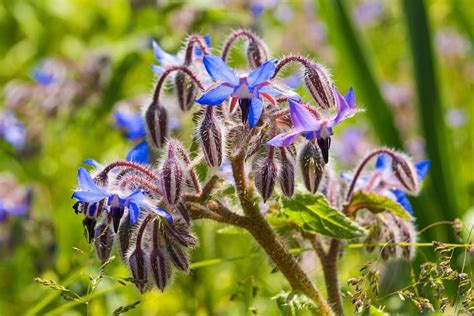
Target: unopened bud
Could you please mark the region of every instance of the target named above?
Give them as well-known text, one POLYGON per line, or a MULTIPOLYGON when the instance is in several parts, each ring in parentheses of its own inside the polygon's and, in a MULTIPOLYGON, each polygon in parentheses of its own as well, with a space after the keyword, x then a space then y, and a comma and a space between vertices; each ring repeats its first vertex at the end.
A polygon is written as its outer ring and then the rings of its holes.
POLYGON ((168 135, 168 116, 167 112, 165 108, 158 104, 152 103, 148 108, 145 113, 145 117, 147 132, 150 142, 149 142, 155 149, 159 149, 163 147, 166 142, 168 135))
MULTIPOLYGON (((273 158, 273 154, 269 154, 267 157, 261 160, 257 164, 255 174, 255 185, 259 193, 262 197, 265 203, 273 192, 275 185, 277 174, 277 167, 275 159, 273 158)), ((269 149, 273 151, 273 147, 269 149)))
POLYGON ((170 265, 168 261, 165 257, 161 248, 162 241, 162 237, 158 230, 158 223, 156 222, 154 223, 153 234, 152 251, 150 255, 150 266, 152 274, 153 279, 157 287, 162 291, 164 290, 169 281, 171 277, 171 269, 170 265))
POLYGON ((181 71, 176 74, 175 79, 175 85, 178 103, 182 111, 188 111, 192 106, 197 97, 198 89, 195 82, 187 75, 181 71))
POLYGON ((113 235, 112 231, 107 224, 101 223, 95 228, 95 233, 96 237, 95 242, 96 251, 100 261, 103 263, 109 258, 112 249, 113 241, 113 235))
POLYGON ((279 171, 278 178, 280 186, 282 192, 285 196, 290 197, 293 195, 295 186, 295 167, 293 162, 288 158, 284 148, 280 148, 281 156, 280 166, 279 171))
POLYGON ((180 246, 177 245, 172 243, 168 243, 167 248, 168 253, 171 261, 175 266, 177 268, 182 271, 187 272, 189 268, 189 264, 188 259, 185 253, 180 246))
POLYGON ((261 46, 256 43, 255 41, 251 40, 248 45, 247 50, 247 58, 251 67, 253 68, 257 68, 267 60, 267 55, 266 53, 261 46))
POLYGON ((190 216, 188 210, 186 206, 183 202, 179 202, 175 207, 175 211, 176 209, 182 217, 188 226, 190 223, 190 216))
POLYGON ((200 145, 205 157, 207 164, 212 167, 218 167, 222 164, 223 156, 223 134, 221 126, 219 125, 213 112, 213 107, 208 106, 206 110, 205 116, 198 129, 200 145))
POLYGON ((316 193, 322 179, 324 172, 324 167, 325 165, 319 149, 315 144, 311 142, 307 142, 304 146, 300 154, 300 166, 306 188, 312 193, 316 193))
POLYGON ((304 77, 306 85, 311 94, 318 104, 324 109, 328 109, 336 105, 335 97, 333 87, 333 82, 328 71, 321 65, 313 62, 312 67, 306 69, 305 75, 304 77))
POLYGON ((161 190, 167 202, 172 205, 176 204, 180 198, 182 185, 183 185, 183 172, 182 168, 180 164, 177 160, 174 146, 168 146, 168 156, 164 162, 162 167, 160 171, 160 180, 161 190))
POLYGON ((417 175, 412 165, 406 158, 401 155, 397 155, 392 158, 392 167, 393 173, 403 187, 410 193, 414 193, 418 190, 418 186, 417 175))
POLYGON ((132 223, 131 225, 129 220, 125 221, 122 221, 119 228, 118 235, 119 246, 120 252, 122 258, 125 262, 126 257, 130 244, 130 242, 132 234, 132 223))
POLYGON ((142 247, 137 247, 130 255, 128 259, 128 263, 136 286, 142 294, 144 292, 147 284, 147 279, 146 260, 146 256, 145 252, 140 248, 142 247))

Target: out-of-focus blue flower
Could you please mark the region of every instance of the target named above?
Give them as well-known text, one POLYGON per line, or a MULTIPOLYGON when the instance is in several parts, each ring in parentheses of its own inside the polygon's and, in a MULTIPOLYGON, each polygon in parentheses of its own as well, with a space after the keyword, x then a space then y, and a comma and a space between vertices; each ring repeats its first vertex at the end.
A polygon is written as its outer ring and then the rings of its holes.
MULTIPOLYGON (((156 59, 159 65, 152 65, 151 68, 156 74, 161 74, 164 68, 169 66, 178 65, 182 65, 184 62, 184 55, 180 54, 170 54, 163 50, 157 42, 153 40, 152 43, 152 48, 156 59)), ((194 50, 194 58, 200 58, 203 56, 203 52, 201 48, 195 45, 194 50)), ((209 35, 206 35, 203 37, 206 43, 209 48, 211 47, 211 39, 209 35)))
POLYGON ((0 137, 4 138, 6 141, 18 149, 23 147, 25 142, 26 133, 24 125, 19 121, 18 121, 13 112, 9 111, 4 111, 0 116, 0 137))
POLYGON ((1 199, 0 200, 0 223, 4 221, 7 217, 13 217, 26 215, 28 211, 30 206, 28 202, 27 201, 23 201, 19 203, 12 205, 7 205, 9 204, 1 199))
POLYGON ((283 83, 293 89, 294 89, 298 88, 301 84, 302 82, 302 78, 300 74, 293 74, 283 79, 283 83))
POLYGON ((275 71, 277 61, 273 60, 267 61, 251 72, 248 76, 238 77, 232 69, 224 63, 220 57, 208 55, 203 58, 204 65, 210 77, 216 82, 220 82, 218 86, 211 89, 202 95, 196 102, 202 105, 216 106, 222 104, 228 97, 232 97, 231 112, 238 100, 242 111, 242 122, 248 122, 249 126, 253 128, 258 122, 263 111, 264 104, 261 97, 264 97, 274 104, 273 95, 278 92, 270 86, 270 81, 275 71))
POLYGON ((250 8, 251 13, 254 19, 258 20, 261 16, 265 8, 263 4, 261 3, 253 3, 250 8))
POLYGON ((106 188, 101 187, 97 185, 86 170, 82 167, 78 169, 78 187, 71 196, 79 201, 74 205, 74 209, 77 211, 80 203, 89 203, 88 211, 91 212, 91 205, 96 205, 92 210, 93 214, 85 214, 91 217, 95 217, 99 202, 104 201, 104 207, 107 211, 120 213, 123 214, 124 209, 129 209, 129 219, 131 224, 135 223, 138 218, 140 208, 148 209, 165 218, 169 221, 173 221, 171 215, 163 209, 153 207, 148 203, 146 202, 144 193, 142 189, 137 189, 128 195, 120 191, 113 191, 109 192, 106 188))
POLYGON ((128 138, 133 139, 144 137, 146 133, 145 128, 145 124, 143 119, 140 113, 134 113, 126 109, 117 109, 114 113, 115 120, 117 125, 121 128, 125 130, 128 138))
POLYGON ((149 164, 150 160, 149 155, 149 150, 148 145, 146 141, 142 141, 133 147, 128 153, 126 157, 126 160, 142 164, 149 164))
POLYGON ((31 77, 39 84, 44 86, 48 86, 54 83, 55 81, 54 75, 38 68, 36 68, 31 71, 31 77))
POLYGON ((465 111, 461 108, 453 108, 448 110, 446 114, 445 119, 448 125, 449 126, 453 128, 458 128, 462 127, 466 124, 468 116, 467 115, 465 111))
POLYGON ((330 145, 330 138, 333 134, 333 127, 346 119, 355 115, 357 111, 353 89, 351 88, 344 98, 335 88, 334 90, 338 107, 338 113, 332 118, 328 118, 318 119, 303 105, 291 99, 288 99, 291 119, 293 126, 291 130, 278 135, 269 141, 267 144, 278 147, 285 147, 294 143, 298 135, 302 135, 309 140, 317 139, 319 147, 321 148, 325 161, 328 162, 328 152, 330 145))

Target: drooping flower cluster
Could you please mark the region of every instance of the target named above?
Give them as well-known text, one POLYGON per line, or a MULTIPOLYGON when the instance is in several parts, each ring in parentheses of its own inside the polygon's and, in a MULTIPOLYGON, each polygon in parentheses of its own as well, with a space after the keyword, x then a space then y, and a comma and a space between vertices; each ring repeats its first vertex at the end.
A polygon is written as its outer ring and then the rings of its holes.
MULTIPOLYGON (((152 67, 158 76, 151 100, 142 112, 142 118, 134 112, 115 112, 116 123, 126 131, 129 138, 141 140, 138 156, 143 158, 143 148, 147 150, 147 160, 135 160, 129 155, 126 161, 113 162, 106 166, 95 165, 97 169, 92 175, 80 167, 78 174, 79 187, 72 196, 77 199, 75 210, 84 214, 84 221, 90 241, 94 241, 100 258, 103 262, 110 254, 112 244, 115 239, 120 245, 123 260, 130 269, 138 288, 143 292, 153 284, 163 290, 170 280, 172 266, 182 271, 188 271, 187 249, 196 243, 189 230, 190 218, 221 218, 210 209, 222 202, 207 204, 212 199, 210 193, 214 186, 233 186, 237 189, 248 182, 261 197, 261 204, 275 201, 276 196, 292 197, 297 188, 297 163, 301 173, 301 182, 311 194, 323 191, 328 196, 328 200, 342 210, 344 203, 333 197, 335 189, 327 184, 331 137, 336 126, 358 112, 353 89, 343 97, 336 88, 326 68, 304 57, 291 55, 278 60, 271 58, 264 42, 248 30, 239 30, 232 33, 224 43, 221 56, 211 55, 209 41, 199 35, 190 35, 180 59, 167 54, 154 42, 153 49, 161 67, 152 67), (179 111, 193 111, 194 134, 182 140, 191 146, 189 150, 173 136, 169 122, 169 112, 174 103, 179 111), (303 81, 312 99, 304 100, 277 76, 284 66, 293 62, 302 65, 302 73, 296 75, 303 81), (237 38, 244 38, 249 42, 244 51, 251 69, 233 69, 225 62, 234 43, 237 38), (165 81, 174 79, 175 103, 163 97, 165 81), (219 183, 218 177, 226 180, 219 183)), ((401 194, 415 194, 420 187, 411 163, 392 155, 389 171, 375 170, 380 174, 370 191, 392 198, 406 207, 401 194)), ((357 174, 349 192, 363 189, 357 184, 364 179, 357 174)), ((337 180, 338 196, 345 194, 343 180, 337 180)))

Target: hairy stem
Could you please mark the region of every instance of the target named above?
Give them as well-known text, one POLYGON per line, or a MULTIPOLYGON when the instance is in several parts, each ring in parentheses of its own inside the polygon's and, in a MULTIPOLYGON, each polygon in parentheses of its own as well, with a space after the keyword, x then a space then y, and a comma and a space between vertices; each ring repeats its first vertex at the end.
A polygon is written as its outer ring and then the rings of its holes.
POLYGON ((332 239, 329 250, 325 258, 321 260, 325 281, 326 287, 328 294, 328 300, 336 315, 343 315, 344 313, 337 272, 337 263, 339 255, 340 247, 340 241, 336 239, 332 239))
POLYGON ((185 66, 181 66, 177 65, 175 66, 171 66, 166 68, 159 78, 154 90, 153 99, 152 105, 153 104, 158 104, 159 99, 162 88, 168 76, 173 72, 177 71, 181 71, 183 72, 191 78, 197 85, 201 90, 204 90, 204 86, 203 84, 198 78, 195 73, 185 66))
POLYGON ((229 36, 225 42, 225 44, 221 54, 221 56, 224 62, 226 61, 231 48, 233 45, 234 41, 240 37, 246 37, 247 39, 255 44, 261 48, 265 54, 265 60, 267 59, 266 56, 268 55, 266 47, 261 39, 251 31, 240 29, 242 30, 237 30, 229 35, 229 36))
POLYGON ((315 302, 320 310, 321 315, 333 315, 333 312, 325 300, 306 274, 301 268, 280 239, 270 226, 261 213, 258 207, 253 200, 253 195, 248 186, 244 168, 244 153, 233 157, 231 161, 233 175, 236 185, 238 196, 245 215, 250 221, 249 226, 246 228, 254 238, 262 247, 283 274, 290 284, 294 291, 303 293, 315 302))
POLYGON ((194 34, 189 37, 186 45, 185 54, 184 64, 185 66, 189 66, 192 62, 193 52, 195 45, 197 45, 201 48, 202 52, 204 55, 208 55, 210 53, 206 42, 202 36, 198 34, 194 34))

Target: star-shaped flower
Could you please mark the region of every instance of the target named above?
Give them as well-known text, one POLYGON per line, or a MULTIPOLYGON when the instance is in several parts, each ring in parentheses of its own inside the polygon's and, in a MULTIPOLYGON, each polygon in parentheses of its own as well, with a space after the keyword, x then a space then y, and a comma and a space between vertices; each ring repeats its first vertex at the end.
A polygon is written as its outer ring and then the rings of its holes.
POLYGON ((227 98, 232 97, 231 108, 231 112, 238 101, 242 111, 242 122, 248 122, 249 126, 253 128, 258 122, 263 111, 264 105, 262 96, 275 105, 275 101, 271 95, 277 91, 270 87, 270 81, 275 71, 277 60, 269 60, 254 70, 247 76, 238 77, 235 73, 221 58, 211 55, 203 56, 203 62, 208 73, 214 81, 219 83, 219 85, 211 89, 201 96, 196 102, 202 105, 216 106, 222 104, 227 98))

